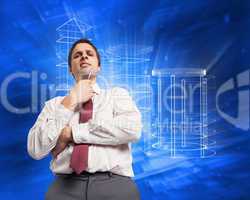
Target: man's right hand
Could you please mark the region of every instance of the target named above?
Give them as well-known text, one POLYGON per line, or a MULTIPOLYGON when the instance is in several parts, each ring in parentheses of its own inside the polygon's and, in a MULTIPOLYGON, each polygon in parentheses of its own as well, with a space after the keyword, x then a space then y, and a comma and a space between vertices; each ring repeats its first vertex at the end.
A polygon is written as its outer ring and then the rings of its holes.
POLYGON ((59 154, 66 148, 69 143, 73 142, 72 130, 70 126, 68 125, 66 125, 62 130, 58 139, 56 145, 52 150, 51 152, 54 158, 56 158, 58 154, 59 154))
POLYGON ((71 110, 75 110, 76 106, 80 103, 84 103, 88 101, 89 99, 93 97, 95 93, 91 85, 91 81, 89 80, 79 80, 70 91, 69 95, 64 98, 62 102, 63 105, 67 108, 71 110))

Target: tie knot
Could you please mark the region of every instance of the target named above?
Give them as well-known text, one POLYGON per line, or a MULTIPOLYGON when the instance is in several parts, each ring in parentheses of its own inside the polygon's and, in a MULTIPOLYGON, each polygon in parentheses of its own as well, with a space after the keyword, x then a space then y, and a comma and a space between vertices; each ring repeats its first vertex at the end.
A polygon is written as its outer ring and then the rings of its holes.
POLYGON ((88 101, 82 104, 82 109, 92 109, 93 104, 92 99, 89 99, 88 101))

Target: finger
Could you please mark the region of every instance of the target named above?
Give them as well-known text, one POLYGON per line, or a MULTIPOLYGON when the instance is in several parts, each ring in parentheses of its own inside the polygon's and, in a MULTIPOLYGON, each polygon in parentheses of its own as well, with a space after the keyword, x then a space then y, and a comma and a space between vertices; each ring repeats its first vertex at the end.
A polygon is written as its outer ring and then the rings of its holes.
POLYGON ((88 91, 89 94, 95 93, 96 92, 92 89, 94 88, 89 88, 88 91))
POLYGON ((95 92, 91 93, 90 98, 94 97, 95 93, 93 93, 95 92))
POLYGON ((63 151, 66 145, 64 144, 66 143, 60 142, 58 146, 57 153, 59 153, 63 151))
POLYGON ((93 88, 92 87, 88 87, 87 91, 88 93, 89 94, 94 92, 93 88))
POLYGON ((57 151, 53 150, 51 152, 53 157, 56 158, 58 154, 57 151))
POLYGON ((54 158, 58 158, 56 157, 62 152, 58 150, 55 151, 52 151, 52 155, 54 158))
POLYGON ((84 80, 85 83, 90 84, 91 82, 91 80, 84 80))
POLYGON ((54 148, 52 151, 52 155, 55 157, 57 157, 58 153, 59 154, 66 148, 67 144, 65 143, 59 142, 54 148))
POLYGON ((86 85, 90 85, 91 83, 91 81, 89 80, 80 80, 79 83, 81 86, 86 85))
POLYGON ((60 145, 58 142, 52 151, 52 154, 55 158, 60 152, 60 145))

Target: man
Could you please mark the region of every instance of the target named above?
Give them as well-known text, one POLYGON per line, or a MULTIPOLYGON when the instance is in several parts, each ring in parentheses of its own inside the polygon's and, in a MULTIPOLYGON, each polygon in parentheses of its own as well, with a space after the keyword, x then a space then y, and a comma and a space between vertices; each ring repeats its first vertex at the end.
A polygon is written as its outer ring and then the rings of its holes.
POLYGON ((67 96, 61 97, 56 97, 46 102, 44 107, 33 127, 29 131, 27 148, 30 156, 36 159, 41 159, 51 153, 52 157, 50 164, 50 168, 56 176, 55 182, 50 186, 46 195, 46 200, 88 200, 136 200, 141 198, 135 184, 131 178, 134 176, 132 167, 131 142, 135 142, 140 138, 141 130, 141 115, 135 104, 126 89, 116 87, 105 90, 100 88, 96 82, 96 77, 100 69, 100 56, 95 46, 89 40, 81 39, 74 43, 69 53, 68 59, 69 69, 76 82, 67 96))

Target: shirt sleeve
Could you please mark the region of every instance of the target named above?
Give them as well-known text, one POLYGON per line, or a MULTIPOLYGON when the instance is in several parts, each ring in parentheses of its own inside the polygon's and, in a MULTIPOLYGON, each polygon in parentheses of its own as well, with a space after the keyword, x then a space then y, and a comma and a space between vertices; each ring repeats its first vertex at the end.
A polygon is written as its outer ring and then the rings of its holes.
POLYGON ((136 141, 140 139, 142 126, 141 120, 141 116, 140 112, 128 92, 128 91, 122 88, 116 88, 112 90, 112 95, 114 99, 113 103, 114 111, 114 119, 110 120, 101 119, 97 117, 93 119, 86 123, 77 124, 72 127, 72 132, 73 138, 75 143, 87 143, 91 144, 112 145, 116 145, 123 144, 136 141))
POLYGON ((61 98, 59 101, 55 98, 45 103, 45 105, 32 128, 30 129, 28 134, 27 149, 30 156, 35 159, 41 159, 50 153, 50 152, 55 146, 62 129, 69 123, 69 121, 74 112, 66 108, 61 104, 61 98))

